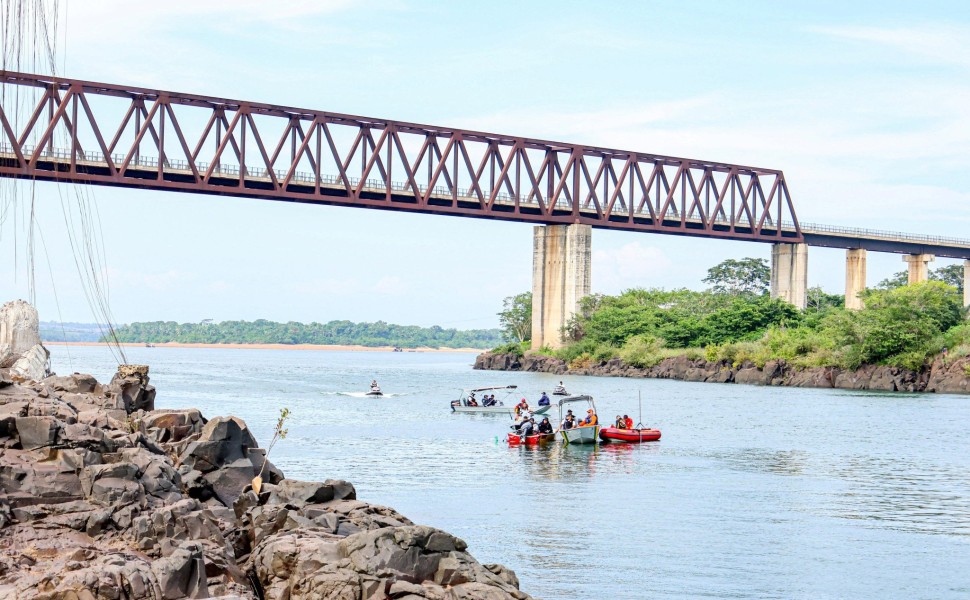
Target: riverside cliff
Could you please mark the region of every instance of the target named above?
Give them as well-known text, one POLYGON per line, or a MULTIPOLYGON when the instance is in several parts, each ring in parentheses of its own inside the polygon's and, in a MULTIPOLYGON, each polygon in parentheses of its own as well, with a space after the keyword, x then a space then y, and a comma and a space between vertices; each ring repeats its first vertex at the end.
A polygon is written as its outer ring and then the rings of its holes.
POLYGON ((918 372, 898 367, 867 365, 855 370, 844 370, 834 367, 797 368, 781 360, 768 361, 760 368, 750 361, 735 365, 726 361, 713 362, 679 356, 667 358, 650 368, 638 368, 627 365, 617 358, 579 368, 570 368, 566 362, 558 358, 535 354, 520 356, 513 354, 498 354, 486 352, 476 357, 474 369, 485 370, 541 372, 559 374, 669 379, 686 381, 861 390, 954 393, 970 393, 970 356, 948 361, 938 358, 918 372))
MULTIPOLYGON (((263 472, 264 485, 257 494, 251 484, 266 456, 243 421, 232 416, 207 419, 197 410, 155 410, 155 394, 146 366, 123 365, 109 383, 103 384, 86 374, 29 378, 25 361, 18 367, 0 367, 0 599, 33 598, 48 600, 115 600, 197 598, 286 599, 528 600, 513 572, 498 564, 483 565, 468 553, 465 542, 445 532, 415 524, 395 510, 358 500, 353 484, 343 481, 306 482, 289 479, 269 462, 263 472)), ((22 336, 16 344, 8 344, 4 364, 18 364, 17 350, 29 345, 30 361, 46 354, 35 349, 34 338, 22 336)), ((19 323, 37 317, 32 308, 18 307, 19 323)), ((19 325, 6 331, 24 331, 19 325)))

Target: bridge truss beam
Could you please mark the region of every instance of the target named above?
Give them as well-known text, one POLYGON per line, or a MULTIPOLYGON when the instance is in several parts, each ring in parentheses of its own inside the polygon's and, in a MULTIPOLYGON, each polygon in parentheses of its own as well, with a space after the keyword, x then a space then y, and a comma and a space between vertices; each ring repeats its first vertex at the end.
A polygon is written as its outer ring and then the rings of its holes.
POLYGON ((552 224, 588 224, 592 227, 767 242, 802 242, 803 237, 782 171, 356 116, 259 103, 5 71, 0 71, 0 176, 51 181, 197 193, 552 224))

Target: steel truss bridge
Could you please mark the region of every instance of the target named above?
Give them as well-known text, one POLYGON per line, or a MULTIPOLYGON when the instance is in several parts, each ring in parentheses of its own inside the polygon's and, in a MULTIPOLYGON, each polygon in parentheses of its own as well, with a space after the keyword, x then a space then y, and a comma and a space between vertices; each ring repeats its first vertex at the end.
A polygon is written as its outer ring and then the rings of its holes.
POLYGON ((769 169, 372 118, 244 101, 0 70, 0 177, 195 193, 549 224, 582 223, 601 228, 752 241, 793 243, 970 258, 970 241, 800 224, 782 171, 769 169))

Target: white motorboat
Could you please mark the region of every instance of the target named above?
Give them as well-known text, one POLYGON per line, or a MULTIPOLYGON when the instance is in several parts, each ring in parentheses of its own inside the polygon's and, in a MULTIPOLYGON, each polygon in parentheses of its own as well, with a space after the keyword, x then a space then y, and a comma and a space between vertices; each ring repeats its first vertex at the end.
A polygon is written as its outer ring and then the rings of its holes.
POLYGON ((560 381, 560 384, 554 387, 552 394, 556 396, 569 396, 569 394, 565 388, 560 381))
MULTIPOLYGON (((598 415, 596 425, 580 425, 567 429, 564 428, 560 425, 559 433, 566 444, 594 444, 598 443, 601 426, 598 421, 598 415)), ((585 408, 585 412, 591 409, 593 414, 597 414, 595 404, 593 399, 589 394, 563 397, 558 403, 560 419, 561 424, 563 421, 565 407, 570 408, 574 406, 585 408)))
MULTIPOLYGON (((507 386, 495 386, 461 390, 460 394, 458 399, 451 401, 450 405, 453 412, 460 413, 499 414, 512 415, 516 414, 516 405, 518 404, 512 396, 513 392, 518 388, 515 384, 507 386), (503 391, 502 398, 496 400, 494 405, 485 405, 485 398, 490 391, 503 391)), ((530 411, 533 415, 538 414, 543 414, 550 409, 551 405, 530 407, 530 411)))
POLYGON ((382 390, 375 380, 370 386, 369 391, 364 395, 367 396, 376 397, 383 396, 382 390))

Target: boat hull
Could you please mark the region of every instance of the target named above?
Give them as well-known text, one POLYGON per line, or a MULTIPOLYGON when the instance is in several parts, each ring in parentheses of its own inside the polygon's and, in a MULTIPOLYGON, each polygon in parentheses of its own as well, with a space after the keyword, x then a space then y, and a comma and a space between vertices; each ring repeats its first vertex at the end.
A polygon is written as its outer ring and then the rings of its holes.
MULTIPOLYGON (((515 410, 515 406, 491 406, 487 407, 479 406, 458 406, 452 405, 452 411, 462 413, 497 414, 513 415, 515 410)), ((537 407, 531 414, 545 414, 552 406, 537 407)))
POLYGON ((555 434, 539 434, 523 437, 514 433, 509 433, 507 437, 507 441, 510 446, 517 446, 521 445, 530 446, 535 446, 551 442, 555 440, 555 434))
POLYGON ((608 427, 601 430, 599 436, 605 442, 638 443, 652 441, 658 441, 661 437, 661 431, 656 429, 621 429, 613 427, 608 427))
POLYGON ((593 426, 577 427, 570 429, 565 429, 559 431, 566 444, 596 444, 598 441, 598 435, 600 431, 600 425, 593 426))

